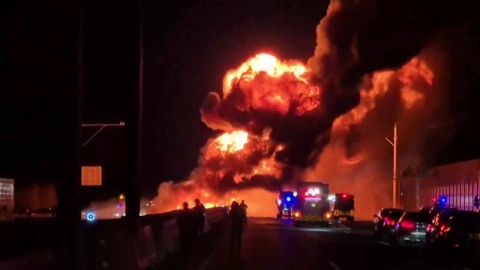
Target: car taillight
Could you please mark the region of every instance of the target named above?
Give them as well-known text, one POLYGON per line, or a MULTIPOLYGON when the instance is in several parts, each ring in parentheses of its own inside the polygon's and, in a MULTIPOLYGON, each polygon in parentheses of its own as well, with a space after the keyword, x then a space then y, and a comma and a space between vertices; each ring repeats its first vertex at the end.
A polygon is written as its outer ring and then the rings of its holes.
POLYGON ((326 213, 325 212, 324 217, 328 219, 329 218, 331 218, 331 213, 326 213))
POLYGON ((432 230, 432 225, 430 224, 428 224, 426 228, 427 232, 428 231, 432 230))
POLYGON ((299 212, 295 212, 294 215, 296 217, 300 217, 301 215, 301 213, 299 212))
POLYGON ((395 225, 395 221, 391 219, 386 219, 385 221, 385 225, 393 225, 391 226, 395 225))
POLYGON ((443 232, 448 232, 451 228, 451 227, 447 225, 443 225, 440 227, 440 231, 443 232))
POLYGON ((400 226, 404 229, 412 229, 416 226, 415 225, 413 222, 409 221, 402 221, 400 224, 400 226))

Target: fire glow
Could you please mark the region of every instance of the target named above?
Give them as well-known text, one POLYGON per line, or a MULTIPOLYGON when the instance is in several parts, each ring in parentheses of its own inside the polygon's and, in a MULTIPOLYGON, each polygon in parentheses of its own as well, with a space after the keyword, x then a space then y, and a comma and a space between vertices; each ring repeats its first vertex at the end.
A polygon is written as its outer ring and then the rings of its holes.
MULTIPOLYGON (((222 119, 221 106, 217 104, 212 110, 202 110, 202 120, 213 129, 223 129, 225 132, 212 139, 206 144, 199 161, 199 168, 194 171, 189 181, 173 185, 168 190, 170 196, 159 197, 157 212, 180 208, 181 203, 185 201, 191 204, 195 198, 199 198, 207 208, 229 205, 232 201, 244 199, 251 202, 253 191, 238 191, 233 188, 226 192, 219 193, 217 188, 229 177, 233 179, 234 184, 240 186, 250 181, 256 176, 269 177, 276 181, 280 178, 285 164, 276 160, 275 155, 285 149, 286 145, 275 141, 271 135, 272 129, 267 126, 259 132, 254 132, 257 119, 253 119, 237 129, 234 125, 222 119)), ((307 76, 310 71, 308 67, 297 61, 283 62, 268 54, 258 54, 236 68, 226 73, 223 84, 223 97, 216 102, 221 104, 233 96, 239 97, 224 103, 231 106, 230 102, 235 102, 234 107, 243 112, 254 110, 273 112, 279 115, 301 115, 321 107, 320 96, 322 89, 308 83, 307 76)), ((359 105, 348 113, 337 118, 333 125, 333 129, 340 129, 361 121, 376 104, 371 100, 388 91, 388 82, 393 75, 393 71, 385 71, 372 74, 370 89, 365 88, 360 91, 361 100, 359 105)), ((402 74, 401 79, 405 86, 401 93, 406 106, 411 106, 422 98, 421 94, 414 91, 414 83, 419 77, 431 85, 433 75, 426 65, 414 58, 400 70, 402 74)), ((361 162, 362 156, 358 156, 353 160, 342 161, 345 166, 351 166, 361 162)), ((306 196, 317 196, 318 192, 314 189, 306 191, 306 196)), ((274 192, 264 191, 267 196, 276 197, 274 192)), ((265 202, 258 202, 260 208, 265 202)))

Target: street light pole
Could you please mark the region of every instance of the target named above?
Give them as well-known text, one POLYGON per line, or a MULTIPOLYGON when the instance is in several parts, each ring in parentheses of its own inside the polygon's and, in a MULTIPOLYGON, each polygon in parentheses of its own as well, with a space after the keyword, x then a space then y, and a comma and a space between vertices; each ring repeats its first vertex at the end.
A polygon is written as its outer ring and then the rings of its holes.
POLYGON ((82 124, 82 127, 116 127, 125 126, 125 123, 123 122, 119 122, 121 123, 98 123, 82 124))
POLYGON ((393 143, 390 139, 386 138, 385 139, 392 145, 393 149, 393 197, 393 207, 396 208, 397 196, 397 127, 396 122, 394 126, 393 143))
POLYGON ((82 144, 82 148, 84 147, 93 139, 106 127, 121 127, 125 126, 125 122, 121 122, 117 124, 115 123, 98 123, 86 124, 82 124, 82 127, 100 127, 89 139, 82 144))
POLYGON ((137 232, 139 214, 140 212, 140 196, 139 187, 141 180, 141 145, 142 123, 143 95, 143 43, 142 30, 140 16, 140 8, 141 4, 140 0, 128 0, 129 13, 126 19, 129 26, 129 36, 130 42, 128 42, 130 51, 125 60, 126 67, 130 74, 127 78, 126 88, 128 92, 128 98, 129 102, 127 106, 128 110, 126 116, 126 131, 127 143, 126 147, 127 157, 127 170, 125 190, 125 200, 126 208, 125 212, 128 223, 132 226, 131 232, 137 232))

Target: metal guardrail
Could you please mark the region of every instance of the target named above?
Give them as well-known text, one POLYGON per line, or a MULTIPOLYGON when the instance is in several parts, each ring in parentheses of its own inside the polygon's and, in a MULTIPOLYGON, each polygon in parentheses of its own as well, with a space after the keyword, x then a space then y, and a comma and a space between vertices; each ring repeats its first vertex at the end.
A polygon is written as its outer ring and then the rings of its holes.
MULTIPOLYGON (((149 265, 159 264, 170 255, 178 252, 180 248, 177 218, 180 210, 165 213, 140 217, 140 227, 138 232, 128 232, 126 219, 100 220, 83 223, 84 243, 87 269, 128 269, 142 269, 149 265)), ((21 219, 11 222, 0 223, 0 233, 9 235, 0 235, 2 248, 2 257, 0 257, 0 269, 10 270, 32 269, 32 265, 40 261, 43 265, 47 261, 53 263, 52 251, 57 235, 54 219, 21 219), (28 266, 27 269, 21 265, 28 266)), ((215 224, 227 217, 227 208, 213 208, 207 209, 206 218, 209 224, 215 224)))

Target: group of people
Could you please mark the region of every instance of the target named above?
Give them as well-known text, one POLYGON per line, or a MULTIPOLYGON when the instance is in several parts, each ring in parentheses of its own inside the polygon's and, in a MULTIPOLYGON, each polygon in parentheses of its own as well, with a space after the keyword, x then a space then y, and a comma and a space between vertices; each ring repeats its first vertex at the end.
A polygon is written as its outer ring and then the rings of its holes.
MULTIPOLYGON (((204 205, 200 201, 199 199, 195 199, 195 205, 191 210, 188 203, 184 201, 182 211, 179 215, 178 220, 180 244, 183 251, 191 249, 193 240, 204 233, 205 215, 206 210, 204 205)), ((229 214, 231 229, 231 245, 232 252, 240 252, 241 244, 241 240, 244 228, 247 223, 247 209, 248 207, 242 199, 240 204, 234 200, 230 207, 229 214)))
POLYGON ((241 247, 242 237, 244 228, 247 223, 247 209, 248 207, 242 199, 241 205, 237 201, 233 201, 230 208, 229 215, 231 222, 231 241, 230 243, 231 251, 236 253, 240 253, 241 247))
POLYGON ((194 203, 195 203, 194 207, 190 210, 189 205, 186 201, 182 205, 183 208, 181 213, 180 213, 177 221, 179 228, 179 234, 181 249, 186 252, 191 246, 193 240, 204 233, 205 218, 205 214, 206 210, 204 205, 200 201, 199 199, 195 199, 194 203))

